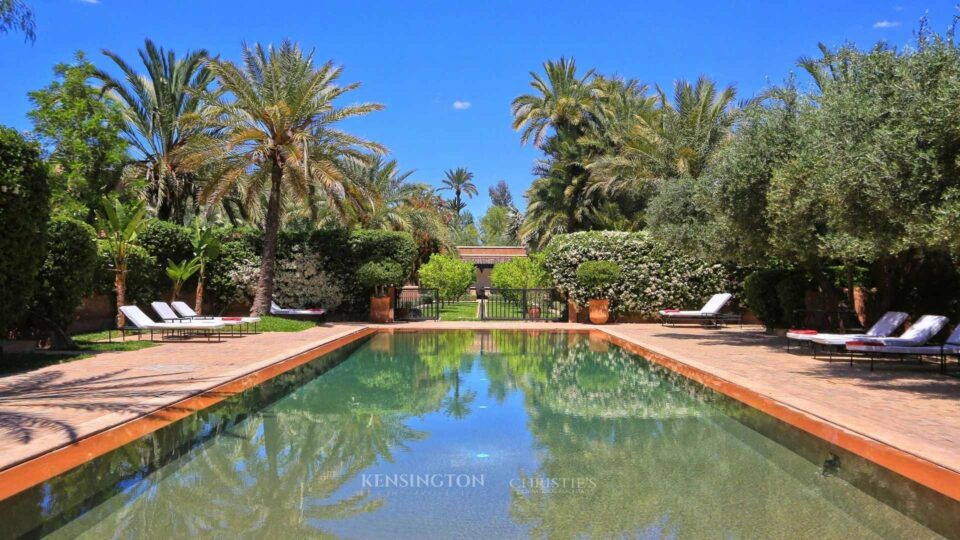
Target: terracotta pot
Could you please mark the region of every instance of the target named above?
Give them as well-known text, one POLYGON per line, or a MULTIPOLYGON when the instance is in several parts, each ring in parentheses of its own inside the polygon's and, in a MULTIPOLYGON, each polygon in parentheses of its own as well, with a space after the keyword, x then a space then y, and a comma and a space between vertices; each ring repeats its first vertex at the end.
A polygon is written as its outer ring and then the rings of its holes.
POLYGON ((393 322, 394 320, 394 314, 392 302, 393 296, 381 296, 383 297, 372 296, 370 300, 370 322, 379 324, 393 322))
POLYGON ((541 308, 538 306, 533 306, 528 309, 528 314, 529 318, 535 320, 540 319, 541 313, 541 308))
POLYGON ((609 319, 609 300, 605 299, 591 299, 589 302, 589 319, 591 323, 601 325, 607 323, 609 319))

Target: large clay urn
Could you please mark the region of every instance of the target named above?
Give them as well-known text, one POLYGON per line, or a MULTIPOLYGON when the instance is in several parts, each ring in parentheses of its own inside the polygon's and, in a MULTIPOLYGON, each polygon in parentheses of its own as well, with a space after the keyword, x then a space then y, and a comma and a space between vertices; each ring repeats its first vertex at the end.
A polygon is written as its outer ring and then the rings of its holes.
POLYGON ((392 302, 393 296, 389 295, 387 296, 372 296, 370 300, 370 322, 380 324, 394 322, 394 314, 392 302))
POLYGON ((599 325, 606 324, 609 319, 609 300, 605 299, 591 299, 589 302, 589 319, 591 323, 599 325))

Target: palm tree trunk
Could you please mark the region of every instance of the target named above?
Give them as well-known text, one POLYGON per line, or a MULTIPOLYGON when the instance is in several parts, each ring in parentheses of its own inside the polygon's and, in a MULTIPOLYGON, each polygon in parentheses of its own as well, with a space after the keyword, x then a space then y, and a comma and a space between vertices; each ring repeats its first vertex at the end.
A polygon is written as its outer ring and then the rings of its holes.
POLYGON ((120 307, 126 305, 125 288, 125 273, 122 269, 115 272, 115 287, 116 291, 117 313, 116 319, 117 323, 117 328, 120 329, 125 326, 125 319, 120 307))
POLYGON ((199 277, 196 290, 196 294, 194 310, 199 316, 203 314, 204 284, 204 278, 202 272, 199 277))
POLYGON ((259 278, 251 312, 251 316, 259 316, 269 312, 269 308, 274 289, 274 278, 276 262, 277 241, 280 222, 280 207, 282 172, 282 165, 279 156, 274 156, 271 174, 271 188, 265 224, 265 234, 259 278))

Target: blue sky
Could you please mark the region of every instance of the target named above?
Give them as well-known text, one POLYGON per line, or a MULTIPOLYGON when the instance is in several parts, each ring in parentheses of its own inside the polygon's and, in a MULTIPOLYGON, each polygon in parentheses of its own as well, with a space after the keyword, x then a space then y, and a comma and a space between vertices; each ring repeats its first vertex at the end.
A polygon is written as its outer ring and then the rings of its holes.
POLYGON ((789 75, 798 57, 816 54, 819 40, 834 46, 849 40, 865 48, 882 39, 899 46, 910 42, 919 18, 927 13, 933 28, 943 32, 956 12, 953 1, 857 1, 750 2, 740 1, 660 2, 362 2, 198 0, 27 0, 36 13, 38 38, 32 46, 16 34, 0 35, 0 72, 9 75, 0 84, 0 124, 29 130, 27 92, 50 83, 54 63, 69 60, 75 50, 83 49, 97 65, 108 66, 99 50, 106 48, 132 61, 146 36, 179 52, 200 47, 235 60, 242 42, 277 42, 288 37, 345 66, 344 81, 363 81, 353 100, 383 102, 387 110, 347 124, 351 131, 387 145, 403 169, 416 169, 415 180, 437 184, 446 169, 464 166, 475 173, 481 193, 468 207, 478 218, 488 204, 487 187, 502 178, 509 183, 518 202, 532 178, 530 170, 539 153, 532 147, 521 147, 517 133, 510 129, 510 100, 528 89, 529 71, 539 70, 543 61, 571 55, 583 67, 669 86, 677 78, 693 79, 704 72, 722 84, 735 84, 742 98, 789 75))

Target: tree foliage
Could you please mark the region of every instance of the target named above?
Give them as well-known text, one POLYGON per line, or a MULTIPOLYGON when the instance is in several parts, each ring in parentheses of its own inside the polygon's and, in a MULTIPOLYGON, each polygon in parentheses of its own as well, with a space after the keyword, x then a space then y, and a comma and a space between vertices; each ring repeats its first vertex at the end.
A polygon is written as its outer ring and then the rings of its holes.
POLYGON ((0 232, 0 326, 0 339, 4 339, 12 326, 21 315, 36 285, 37 274, 44 258, 43 248, 50 211, 47 172, 37 144, 27 141, 13 129, 0 126, 0 232))
POLYGON ((123 166, 127 160, 127 143, 121 135, 124 123, 120 108, 111 100, 105 99, 99 90, 88 83, 97 70, 82 52, 76 52, 73 64, 59 63, 54 68, 55 80, 46 87, 29 93, 33 108, 28 114, 34 125, 34 133, 47 148, 47 160, 51 170, 52 204, 57 213, 92 223, 97 206, 102 197, 121 188, 121 178, 123 166))
POLYGON ((440 297, 444 299, 458 299, 465 294, 475 279, 475 270, 472 264, 449 255, 441 254, 434 254, 427 263, 421 266, 419 270, 420 281, 422 286, 428 288, 438 289, 440 297))

